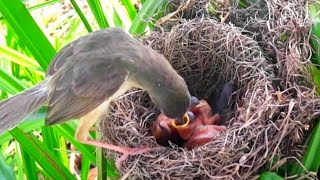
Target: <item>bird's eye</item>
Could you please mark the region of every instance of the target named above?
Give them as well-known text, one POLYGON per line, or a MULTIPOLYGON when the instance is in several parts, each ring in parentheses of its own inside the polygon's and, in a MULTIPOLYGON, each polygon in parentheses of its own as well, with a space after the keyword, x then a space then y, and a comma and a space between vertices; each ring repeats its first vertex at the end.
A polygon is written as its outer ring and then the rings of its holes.
POLYGON ((191 98, 191 107, 193 107, 197 106, 200 102, 200 101, 197 97, 193 96, 191 98))
MULTIPOLYGON (((190 122, 191 121, 191 122, 194 121, 195 117, 194 113, 190 111, 188 111, 186 113, 185 116, 187 116, 186 118, 188 118, 190 122)), ((184 117, 185 118, 185 117, 184 117)))

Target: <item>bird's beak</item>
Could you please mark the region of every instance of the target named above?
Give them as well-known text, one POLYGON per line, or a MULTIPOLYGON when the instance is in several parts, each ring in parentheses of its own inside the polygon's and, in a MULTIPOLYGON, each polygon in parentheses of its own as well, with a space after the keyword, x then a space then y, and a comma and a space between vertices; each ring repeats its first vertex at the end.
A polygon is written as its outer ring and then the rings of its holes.
POLYGON ((197 106, 200 102, 200 101, 197 97, 193 96, 191 98, 191 105, 190 106, 191 108, 197 106))
POLYGON ((205 106, 208 106, 208 104, 204 101, 201 100, 196 106, 197 109, 198 107, 198 109, 205 106))
POLYGON ((190 119, 187 113, 181 118, 175 119, 172 121, 172 124, 174 128, 180 127, 184 127, 188 125, 190 121, 190 119))

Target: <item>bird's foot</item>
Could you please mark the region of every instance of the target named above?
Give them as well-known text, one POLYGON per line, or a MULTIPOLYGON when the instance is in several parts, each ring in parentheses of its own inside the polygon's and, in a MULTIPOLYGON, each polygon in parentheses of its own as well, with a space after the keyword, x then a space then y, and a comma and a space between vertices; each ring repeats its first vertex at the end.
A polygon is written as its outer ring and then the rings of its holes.
POLYGON ((119 170, 121 168, 122 164, 122 162, 126 160, 129 156, 130 155, 137 155, 148 152, 157 148, 151 148, 146 146, 144 147, 139 147, 135 148, 123 147, 123 148, 121 153, 123 154, 116 162, 116 166, 119 170))
POLYGON ((129 155, 137 155, 148 152, 154 150, 158 149, 158 147, 152 148, 147 146, 141 147, 133 148, 118 146, 111 144, 88 139, 89 140, 84 141, 83 143, 90 145, 107 149, 115 151, 124 154, 116 161, 116 165, 119 170, 121 167, 122 162, 126 160, 127 159, 129 155))

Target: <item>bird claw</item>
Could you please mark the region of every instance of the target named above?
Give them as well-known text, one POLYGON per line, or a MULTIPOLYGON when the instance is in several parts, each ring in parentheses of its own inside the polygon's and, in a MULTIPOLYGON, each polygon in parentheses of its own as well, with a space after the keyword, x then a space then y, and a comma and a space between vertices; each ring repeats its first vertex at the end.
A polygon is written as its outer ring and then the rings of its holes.
POLYGON ((123 161, 125 161, 129 156, 130 155, 137 155, 148 152, 154 150, 160 149, 160 147, 151 148, 148 146, 142 146, 144 147, 132 148, 124 148, 122 152, 120 152, 124 154, 116 161, 116 165, 117 169, 121 169, 123 161))

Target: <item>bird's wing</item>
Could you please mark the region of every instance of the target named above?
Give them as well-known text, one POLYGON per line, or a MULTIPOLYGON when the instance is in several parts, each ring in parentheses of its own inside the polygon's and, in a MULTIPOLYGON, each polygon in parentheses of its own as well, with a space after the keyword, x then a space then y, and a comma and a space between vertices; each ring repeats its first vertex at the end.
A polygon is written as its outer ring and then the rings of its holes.
POLYGON ((99 50, 107 50, 115 52, 120 52, 127 48, 129 52, 132 47, 139 46, 139 44, 136 39, 133 38, 121 28, 114 28, 110 27, 110 28, 98 30, 87 34, 82 36, 63 47, 56 55, 51 61, 46 74, 47 76, 51 76, 54 74, 67 63, 70 61, 76 61, 78 60, 72 57, 80 53, 92 52, 99 50))
POLYGON ((74 48, 74 44, 78 43, 77 42, 77 41, 70 43, 63 47, 55 56, 50 63, 50 64, 47 70, 46 75, 47 76, 51 76, 55 73, 61 68, 68 58, 74 54, 73 50, 74 48))
POLYGON ((62 68, 64 64, 69 62, 70 61, 77 61, 77 59, 71 58, 75 55, 81 53, 90 52, 105 48, 107 44, 112 44, 112 39, 110 39, 111 33, 108 33, 109 30, 102 29, 104 30, 99 30, 88 34, 77 39, 63 47, 55 56, 50 63, 46 74, 47 76, 51 76, 55 73, 61 68, 62 68), (99 38, 98 42, 97 38, 99 38))
POLYGON ((82 53, 72 56, 72 58, 77 58, 77 64, 73 64, 71 63, 64 66, 55 74, 50 85, 52 90, 49 94, 49 98, 48 111, 45 124, 50 125, 64 122, 70 119, 79 118, 93 110, 117 91, 127 78, 128 72, 121 62, 127 60, 125 57, 119 54, 108 55, 102 52, 91 52, 89 53, 82 53))

